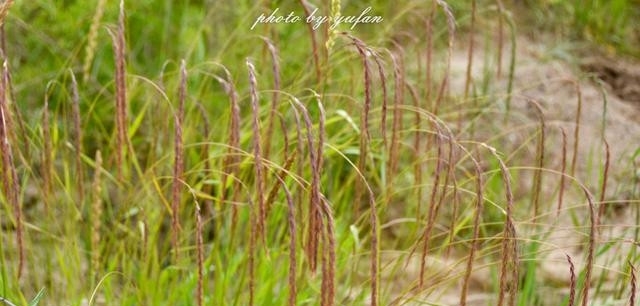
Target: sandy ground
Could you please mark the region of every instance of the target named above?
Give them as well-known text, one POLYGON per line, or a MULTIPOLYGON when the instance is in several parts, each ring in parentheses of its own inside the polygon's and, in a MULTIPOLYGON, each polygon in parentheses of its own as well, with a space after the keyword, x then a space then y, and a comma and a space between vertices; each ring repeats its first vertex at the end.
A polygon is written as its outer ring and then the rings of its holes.
MULTIPOLYGON (((600 175, 605 155, 603 136, 610 146, 609 178, 605 199, 607 210, 601 221, 597 242, 599 246, 612 243, 606 255, 597 257, 592 279, 606 279, 599 295, 612 297, 598 300, 599 305, 628 305, 628 290, 616 298, 613 292, 604 293, 619 281, 628 282, 627 251, 634 246, 635 211, 632 207, 640 203, 631 199, 631 191, 640 175, 640 156, 632 157, 635 151, 640 149, 640 64, 601 56, 577 57, 577 63, 568 63, 555 56, 553 47, 520 36, 518 43, 512 107, 513 115, 507 128, 532 126, 525 134, 532 135, 538 121, 536 113, 528 101, 535 100, 541 107, 547 128, 545 168, 560 170, 562 141, 560 129, 564 129, 567 135, 567 169, 569 169, 573 148, 578 96, 576 84, 580 87, 582 102, 577 163, 575 177, 591 191, 596 201, 600 198, 600 175), (602 83, 595 82, 593 76, 600 78, 602 83)), ((516 226, 518 232, 524 235, 533 231, 546 234, 538 256, 538 281, 550 285, 536 289, 540 293, 542 305, 557 305, 568 296, 570 275, 566 255, 570 255, 579 273, 584 266, 588 228, 588 207, 584 195, 574 186, 565 193, 564 207, 558 217, 554 211, 543 217, 532 226, 527 218, 518 218, 516 226), (571 215, 579 217, 578 224, 572 223, 571 215)), ((468 305, 495 305, 496 293, 486 281, 492 277, 479 261, 472 276, 468 305)), ((467 52, 465 44, 458 44, 452 57, 451 86, 450 92, 456 94, 463 92, 467 65, 467 52)), ((415 302, 406 302, 406 305, 422 305, 426 301, 440 305, 459 305, 459 284, 458 280, 445 285, 443 291, 433 292, 415 302)), ((464 253, 457 259, 430 258, 430 275, 454 275, 462 271, 464 253)), ((544 175, 543 200, 551 207, 555 207, 559 175, 544 175)), ((478 45, 474 54, 473 79, 477 82, 482 79, 486 61, 482 46, 478 45)), ((507 82, 509 48, 505 47, 503 62, 503 75, 498 85, 506 90, 507 82)), ((520 177, 521 186, 515 186, 516 198, 519 190, 531 190, 531 178, 520 177)), ((409 268, 402 279, 413 280, 418 278, 418 270, 409 268)), ((523 139, 505 137, 505 142, 513 141, 513 147, 523 139)), ((417 259, 407 267, 420 267, 417 259)), ((391 263, 398 258, 391 255, 386 260, 391 263)), ((397 285, 406 289, 406 283, 397 285)), ((495 64, 488 68, 495 71, 495 64)), ((398 276, 388 275, 390 280, 398 276)), ((489 139, 493 135, 483 135, 489 139)))

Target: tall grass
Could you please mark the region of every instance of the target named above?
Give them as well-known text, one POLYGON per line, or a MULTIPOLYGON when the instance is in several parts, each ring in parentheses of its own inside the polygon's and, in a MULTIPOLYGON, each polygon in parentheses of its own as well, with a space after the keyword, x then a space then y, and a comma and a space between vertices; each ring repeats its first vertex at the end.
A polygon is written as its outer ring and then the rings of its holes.
MULTIPOLYGON (((602 159, 588 154, 591 95, 581 96, 586 80, 570 78, 572 99, 577 98, 576 111, 558 120, 542 98, 529 99, 527 91, 552 84, 522 84, 518 51, 528 48, 516 30, 523 26, 518 4, 495 1, 372 1, 370 13, 384 15, 384 23, 312 27, 308 24, 258 24, 253 32, 248 27, 253 19, 276 8, 305 17, 325 15, 340 19, 356 13, 361 3, 300 1, 291 3, 212 2, 175 4, 169 1, 98 3, 18 3, 15 15, 6 15, 10 0, 0 6, 0 20, 6 20, 8 42, 0 86, 0 143, 2 187, 0 198, 0 302, 24 305, 34 295, 44 304, 99 305, 379 305, 443 304, 472 305, 479 296, 486 305, 546 305, 605 304, 609 286, 621 296, 631 287, 630 303, 635 303, 635 254, 627 235, 639 227, 608 224, 617 209, 633 212, 639 202, 624 198, 624 163, 617 160, 617 143, 603 137, 590 150, 605 153, 602 159), (569 271, 551 285, 543 272, 558 260, 569 271), (40 5, 59 19, 59 23, 44 27, 40 5), (621 237, 606 237, 601 230, 610 226, 622 232, 621 237), (100 25, 107 24, 112 41, 102 41, 100 25), (70 34, 71 18, 88 21, 70 34), (511 51, 509 67, 502 71, 503 51, 511 51), (596 183, 589 175, 592 169, 602 169, 596 183), (619 203, 625 207, 606 210, 605 203, 619 203), (567 252, 566 262, 553 256, 567 252), (41 56, 41 68, 30 67, 41 56), (484 77, 472 73, 484 67, 484 77)), ((609 120, 598 131, 611 133, 609 120)), ((611 117, 614 99, 606 101, 611 117)))

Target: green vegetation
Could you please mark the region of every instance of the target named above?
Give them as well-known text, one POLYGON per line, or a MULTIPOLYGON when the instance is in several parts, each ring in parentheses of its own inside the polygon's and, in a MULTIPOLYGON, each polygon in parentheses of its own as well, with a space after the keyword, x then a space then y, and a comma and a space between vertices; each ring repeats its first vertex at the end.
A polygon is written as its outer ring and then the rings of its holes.
POLYGON ((640 213, 639 174, 620 169, 638 169, 639 144, 631 152, 609 151, 619 139, 609 138, 613 100, 603 93, 606 110, 597 122, 582 122, 582 84, 590 84, 587 74, 535 84, 517 81, 522 34, 541 30, 576 48, 586 42, 636 57, 640 44, 634 22, 640 10, 635 1, 543 1, 533 4, 502 1, 361 1, 132 1, 4 1, 3 65, 0 87, 0 305, 412 305, 620 305, 634 300, 640 213), (570 114, 561 121, 526 91, 537 86, 562 86, 572 91, 561 112, 570 114), (382 22, 313 29, 303 20, 317 7, 316 16, 358 16, 369 7, 368 15, 383 17, 382 22), (302 22, 253 24, 260 15, 268 16, 277 8, 277 15, 301 15, 302 22), (592 125, 601 130, 593 140, 584 129, 592 125), (628 216, 633 222, 616 226, 619 215, 628 216), (563 277, 545 275, 551 269, 563 277))

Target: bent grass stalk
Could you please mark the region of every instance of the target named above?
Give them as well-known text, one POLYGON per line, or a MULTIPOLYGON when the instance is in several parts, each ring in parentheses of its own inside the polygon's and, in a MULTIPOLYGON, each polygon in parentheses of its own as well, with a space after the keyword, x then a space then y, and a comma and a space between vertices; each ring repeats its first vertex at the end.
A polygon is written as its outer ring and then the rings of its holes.
POLYGON ((436 200, 437 191, 440 183, 440 174, 442 166, 441 158, 442 160, 442 137, 440 132, 438 129, 436 136, 436 145, 437 149, 436 166, 429 203, 429 210, 426 216, 426 225, 424 233, 421 240, 423 245, 421 260, 420 277, 419 288, 422 288, 424 284, 426 265, 426 260, 431 232, 435 224, 438 212, 438 206, 436 200))
MULTIPOLYGON (((317 32, 313 28, 312 23, 306 23, 310 38, 312 47, 312 52, 314 63, 316 74, 316 78, 318 83, 320 83, 322 76, 322 72, 321 72, 319 56, 317 39, 315 33, 317 32)), ((304 8, 305 19, 309 17, 311 13, 306 0, 299 0, 300 5, 304 8)))
POLYGON ((511 291, 510 300, 510 305, 515 305, 516 295, 518 288, 518 262, 516 233, 513 221, 513 214, 514 202, 510 174, 507 167, 494 148, 484 145, 498 161, 505 188, 506 198, 506 213, 501 252, 502 252, 500 278, 500 286, 498 302, 499 306, 503 305, 507 291, 511 291), (508 274, 508 267, 510 262, 512 265, 511 282, 509 285, 508 274))
MULTIPOLYGON (((414 173, 414 186, 421 186, 422 182, 423 174, 423 164, 424 163, 420 162, 421 158, 421 116, 420 112, 415 111, 415 128, 413 147, 413 153, 415 162, 414 173)), ((407 83, 406 86, 409 91, 411 97, 413 101, 413 105, 416 109, 420 109, 419 100, 416 90, 411 85, 407 83)), ((416 188, 416 194, 417 210, 416 214, 419 219, 421 215, 422 191, 423 188, 416 188)))
POLYGON ((438 5, 443 9, 445 16, 447 20, 448 30, 448 42, 447 57, 445 69, 444 76, 439 89, 434 108, 433 113, 437 116, 439 113, 440 106, 444 97, 449 82, 451 67, 451 63, 452 59, 456 28, 455 23, 455 18, 453 12, 451 8, 445 1, 441 0, 436 0, 438 5))
MULTIPOLYGON (((318 251, 322 230, 321 202, 320 185, 320 173, 318 167, 318 160, 316 154, 321 151, 314 150, 314 144, 312 132, 312 122, 308 110, 296 97, 292 96, 291 99, 294 105, 302 114, 303 121, 305 125, 308 151, 312 177, 310 191, 309 210, 308 240, 306 246, 306 250, 309 263, 309 267, 312 273, 315 273, 317 266, 317 261, 318 251)), ((301 147, 302 143, 301 132, 298 111, 295 111, 298 130, 298 140, 299 142, 298 151, 302 152, 303 148, 301 147)))
POLYGON ((255 187, 257 206, 258 206, 257 231, 259 235, 263 240, 266 248, 266 227, 265 223, 266 217, 266 212, 264 194, 264 172, 262 160, 262 152, 260 134, 259 111, 259 98, 257 88, 257 79, 254 64, 247 58, 246 63, 249 74, 249 78, 251 102, 253 141, 253 147, 255 179, 255 187))
POLYGON ((387 93, 386 76, 383 63, 378 53, 373 53, 373 58, 375 62, 378 69, 378 73, 381 84, 382 90, 382 97, 381 120, 381 132, 383 147, 386 151, 387 147, 387 107, 388 109, 387 93))
MULTIPOLYGON (((369 114, 372 102, 371 81, 371 71, 368 59, 368 56, 371 52, 363 41, 345 32, 344 34, 353 42, 362 60, 364 76, 365 95, 360 124, 360 144, 358 162, 358 169, 363 175, 366 171, 366 166, 368 157, 367 153, 370 139, 369 129, 369 114)), ((362 183, 357 179, 356 184, 354 212, 354 216, 358 216, 359 205, 362 195, 362 183)))
MULTIPOLYGON (((240 109, 238 101, 238 94, 235 88, 231 74, 226 67, 222 66, 221 67, 225 73, 226 79, 216 76, 214 77, 222 86, 229 99, 230 105, 230 116, 228 141, 228 149, 222 165, 220 203, 222 204, 226 203, 227 197, 228 177, 238 177, 239 165, 239 158, 235 152, 240 149, 240 109)), ((231 205, 232 210, 231 227, 231 241, 235 235, 235 228, 238 218, 238 210, 236 205, 231 205)), ((233 192, 231 199, 233 203, 238 200, 239 190, 237 180, 234 179, 232 188, 233 192)))
POLYGON ((264 149, 264 153, 263 155, 265 159, 269 159, 271 146, 271 140, 273 135, 273 131, 275 123, 275 116, 277 112, 278 104, 278 100, 280 92, 281 80, 280 74, 279 54, 278 50, 275 46, 271 40, 265 37, 260 37, 267 45, 271 58, 272 63, 273 85, 272 97, 271 106, 268 119, 266 134, 263 145, 264 149))

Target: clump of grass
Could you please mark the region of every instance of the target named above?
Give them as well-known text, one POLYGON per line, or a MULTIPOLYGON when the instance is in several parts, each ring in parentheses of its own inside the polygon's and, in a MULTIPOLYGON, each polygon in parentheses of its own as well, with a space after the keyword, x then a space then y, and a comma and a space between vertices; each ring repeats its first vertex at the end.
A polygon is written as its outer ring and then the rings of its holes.
POLYGON ((3 170, 2 168, 4 193, 9 204, 13 210, 18 251, 18 259, 17 278, 20 279, 24 269, 25 259, 25 255, 23 231, 23 220, 22 208, 19 199, 20 190, 18 174, 17 174, 12 145, 10 138, 10 131, 12 131, 12 125, 7 97, 8 81, 8 65, 6 59, 3 58, 3 65, 2 78, 0 82, 0 152, 2 160, 3 170))

